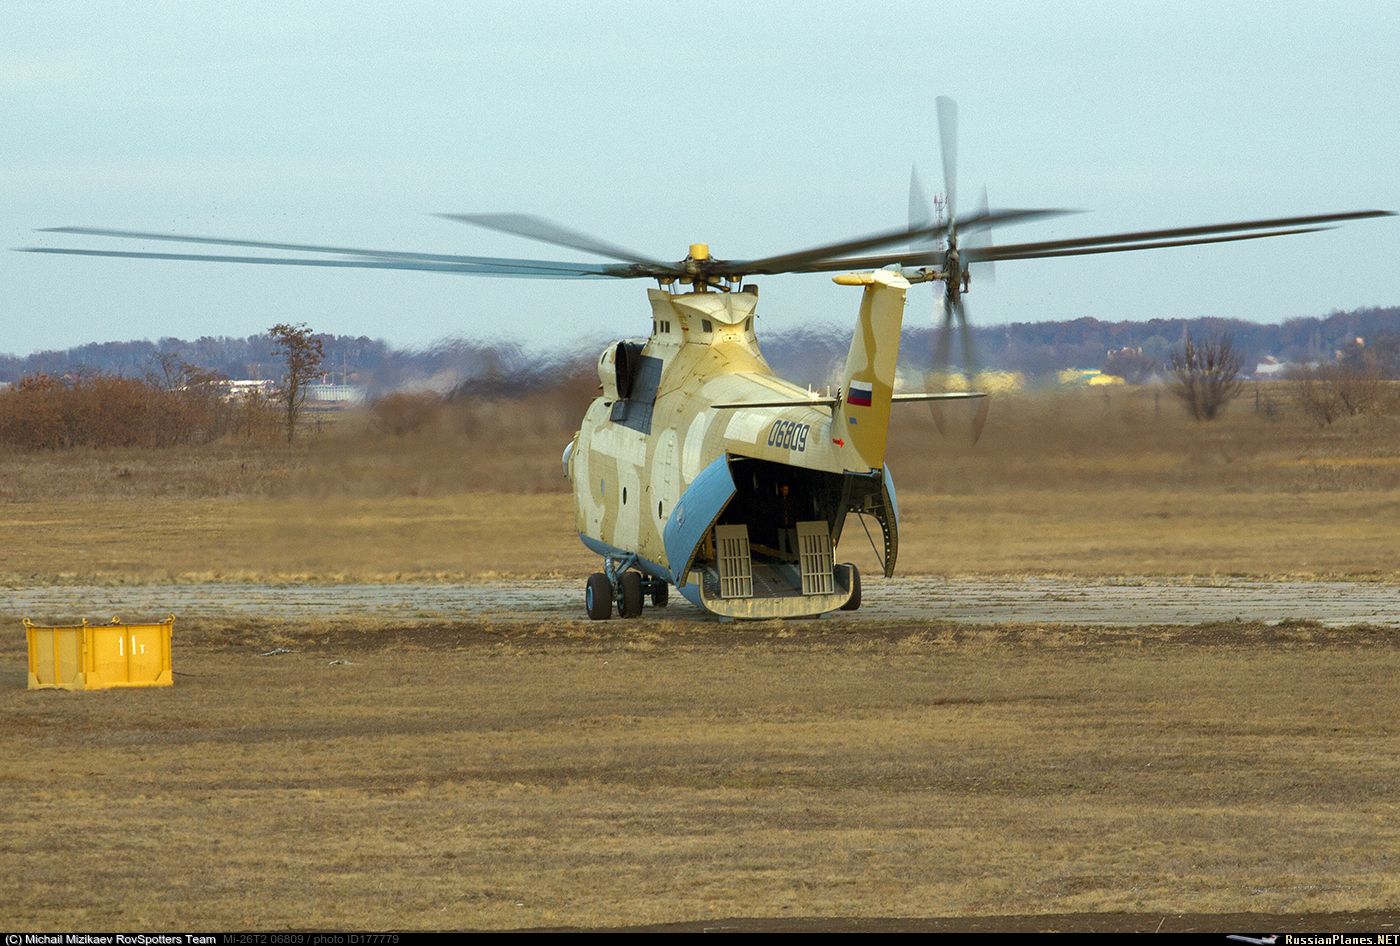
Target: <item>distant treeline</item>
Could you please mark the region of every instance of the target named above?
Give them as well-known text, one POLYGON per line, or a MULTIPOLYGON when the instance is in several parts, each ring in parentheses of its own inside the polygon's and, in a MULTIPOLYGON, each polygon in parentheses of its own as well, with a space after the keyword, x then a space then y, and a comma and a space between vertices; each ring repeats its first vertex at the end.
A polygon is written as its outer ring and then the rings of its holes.
MULTIPOLYGON (((1141 348, 1143 355, 1160 360, 1181 344, 1187 330, 1198 340, 1225 331, 1232 334, 1235 346, 1242 354, 1247 373, 1252 373, 1255 363, 1267 356, 1291 363, 1327 362, 1355 347, 1357 337, 1370 344, 1400 336, 1400 307, 1359 309, 1351 312, 1336 312, 1324 318, 1291 319, 1275 326, 1230 319, 1154 319, 1143 322, 1105 322, 1090 318, 1061 322, 1021 323, 976 329, 975 340, 981 362, 991 367, 1040 376, 1066 367, 1100 368, 1109 352, 1141 348)), ((905 335, 922 334, 926 351, 931 330, 916 330, 905 335)))
MULTIPOLYGON (((1162 319, 1110 322, 1089 318, 1058 322, 1016 323, 972 329, 976 363, 981 368, 1019 372, 1030 378, 1050 378, 1064 368, 1101 369, 1136 383, 1164 375, 1168 354, 1180 346, 1187 332, 1198 340, 1229 332, 1248 376, 1265 357, 1296 364, 1326 363, 1356 352, 1358 337, 1371 349, 1384 349, 1392 360, 1400 334, 1400 307, 1361 309, 1320 318, 1291 319, 1277 326, 1222 319, 1162 319)), ((819 384, 844 363, 851 336, 843 332, 806 329, 760 339, 765 356, 778 372, 800 382, 819 384)), ((915 372, 932 368, 937 337, 933 328, 907 326, 901 335, 900 366, 915 372)), ((961 364, 959 343, 952 345, 953 359, 961 364)))
MULTIPOLYGON (((1293 319, 1276 326, 1234 320, 1188 319, 1106 322, 1088 318, 1064 322, 1017 323, 973 329, 978 366, 1044 377, 1064 368, 1113 368, 1109 355, 1119 353, 1119 372, 1135 371, 1143 381, 1189 331, 1198 338, 1229 330, 1249 372, 1265 356, 1292 363, 1326 362, 1355 347, 1357 337, 1370 344, 1400 338, 1400 307, 1361 309, 1320 318, 1293 319), (1127 359, 1124 350, 1141 357, 1127 359)), ((381 339, 320 334, 325 356, 322 368, 333 382, 364 385, 372 398, 398 391, 430 389, 446 394, 465 384, 464 395, 514 397, 589 371, 605 341, 583 351, 543 356, 514 345, 493 345, 453 339, 424 349, 396 349, 381 339)), ((141 378, 158 356, 174 356, 184 363, 230 379, 280 378, 282 367, 269 335, 241 338, 207 336, 191 341, 173 338, 89 344, 61 351, 44 351, 21 357, 0 355, 0 381, 17 382, 27 376, 41 375, 57 378, 96 373, 141 378)), ((801 383, 822 384, 843 363, 850 340, 848 328, 837 326, 759 336, 765 356, 779 373, 801 383)), ((906 326, 901 342, 900 364, 916 371, 929 368, 935 343, 932 329, 906 326)))
MULTIPOLYGON (((497 378, 507 387, 518 388, 551 367, 556 360, 530 355, 518 346, 481 344, 454 339, 426 349, 395 349, 381 339, 320 334, 324 355, 321 370, 330 382, 362 385, 372 397, 397 391, 430 389, 445 393, 469 378, 497 378)), ((22 357, 0 354, 0 382, 16 383, 24 377, 39 375, 60 378, 96 373, 127 377, 142 377, 164 356, 226 379, 280 379, 285 367, 269 334, 244 337, 207 336, 191 341, 168 337, 155 342, 147 340, 93 343, 59 351, 41 351, 22 357)), ((597 352, 589 352, 586 357, 591 364, 597 352)))

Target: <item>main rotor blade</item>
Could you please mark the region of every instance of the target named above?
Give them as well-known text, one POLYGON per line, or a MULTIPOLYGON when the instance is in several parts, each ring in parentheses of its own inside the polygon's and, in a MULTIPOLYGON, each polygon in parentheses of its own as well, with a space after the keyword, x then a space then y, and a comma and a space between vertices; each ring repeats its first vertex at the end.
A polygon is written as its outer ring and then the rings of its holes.
POLYGON ((957 106, 955 101, 945 95, 936 98, 945 185, 945 196, 950 219, 956 219, 957 149, 957 106))
POLYGON ((968 250, 963 255, 970 260, 1025 259, 1182 246, 1310 232, 1324 228, 1316 225, 1392 215, 1389 211, 1367 210, 1344 213, 1243 222, 1087 237, 968 250), (1234 234, 1251 230, 1268 231, 1234 236, 1213 237, 1214 234, 1234 234))
MULTIPOLYGON (((253 262, 268 265, 330 266, 348 268, 410 269, 500 275, 545 276, 560 278, 650 278, 687 275, 681 264, 649 259, 531 216, 515 214, 438 215, 626 260, 629 266, 395 251, 85 227, 50 227, 39 231, 89 236, 171 242, 347 256, 361 262, 296 260, 273 257, 241 257, 218 255, 141 253, 135 252, 27 247, 22 251, 57 254, 217 262, 253 262), (397 265, 373 264, 367 260, 399 261, 397 265)), ((817 269, 803 266, 804 262, 942 234, 946 226, 933 224, 914 231, 895 231, 788 255, 747 262, 710 261, 709 269, 723 268, 726 273, 740 274, 794 272, 850 268, 848 263, 817 269)), ((1071 212, 1054 210, 1010 210, 978 215, 958 225, 973 229, 1015 223, 1071 212)), ((919 265, 939 265, 941 255, 935 260, 919 265)))
MULTIPOLYGON (((320 260, 302 258, 136 252, 43 247, 18 248, 23 252, 124 258, 314 266, 337 268, 369 268, 453 272, 486 275, 513 275, 538 278, 650 277, 655 274, 633 265, 603 264, 375 250, 359 248, 289 243, 82 227, 56 227, 39 231, 90 236, 330 254, 349 258, 320 260)), ((675 264, 662 264, 666 271, 675 271, 675 264)))
MULTIPOLYGON (((993 261, 1046 258, 1166 248, 1232 242, 1324 231, 1333 227, 1301 227, 1273 231, 1191 239, 1169 240, 1124 245, 1080 246, 1084 242, 1098 242, 1098 237, 1088 241, 1070 240, 1043 243, 985 247, 967 247, 960 251, 963 261, 970 264, 989 264, 993 261)), ((897 264, 903 267, 943 267, 946 257, 941 250, 870 257, 846 258, 809 265, 803 271, 855 271, 877 269, 897 264)), ((1390 212, 1374 212, 1366 215, 1390 215, 1390 212)))
POLYGON ((973 254, 973 260, 979 262, 985 259, 1004 260, 1050 258, 1201 245, 1245 241, 1287 235, 1293 235, 1326 231, 1336 227, 1306 227, 1256 233, 1239 234, 1195 239, 1169 240, 1133 244, 1076 248, 1051 251, 1038 250, 1026 253, 1014 253, 1014 247, 995 248, 989 252, 977 251, 973 254))
POLYGON ((674 263, 668 263, 648 257, 533 215, 514 213, 464 214, 442 214, 434 215, 452 221, 466 223, 539 241, 581 250, 585 252, 633 263, 674 268, 674 263))
MULTIPOLYGON (((726 272, 745 274, 767 274, 824 271, 842 268, 846 264, 838 259, 852 253, 885 247, 924 237, 939 237, 946 232, 948 224, 937 224, 913 230, 902 229, 782 255, 747 261, 726 261, 726 272)), ((999 226, 1073 213, 1078 211, 1058 209, 1031 210, 1013 209, 997 211, 956 222, 959 229, 999 226)), ((912 254, 900 254, 888 258, 890 262, 896 262, 912 254)), ((937 255, 941 261, 941 250, 937 255)))
POLYGON ((55 227, 41 229, 36 232, 46 232, 116 238, 253 248, 386 258, 408 258, 435 259, 445 261, 473 259, 460 256, 374 250, 359 248, 273 242, 201 236, 157 233, 85 227, 55 227))
POLYGON ((267 257, 232 255, 161 253, 130 251, 113 251, 47 247, 20 247, 16 251, 34 253, 134 259, 142 259, 334 268, 359 268, 420 271, 529 278, 628 278, 646 274, 635 273, 632 267, 621 264, 564 263, 549 261, 476 257, 458 257, 441 260, 428 257, 366 255, 361 257, 327 258, 267 257))

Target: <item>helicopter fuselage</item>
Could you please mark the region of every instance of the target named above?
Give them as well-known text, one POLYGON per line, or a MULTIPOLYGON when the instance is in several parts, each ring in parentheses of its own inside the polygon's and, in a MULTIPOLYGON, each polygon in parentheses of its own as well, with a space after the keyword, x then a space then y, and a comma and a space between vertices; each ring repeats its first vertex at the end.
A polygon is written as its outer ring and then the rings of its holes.
POLYGON ((850 605, 859 588, 853 567, 833 563, 833 550, 849 512, 869 513, 884 529, 884 571, 892 574, 897 550, 897 507, 883 456, 906 282, 891 273, 870 280, 839 396, 824 397, 777 377, 761 354, 754 331, 755 293, 649 291, 653 318, 652 336, 611 345, 598 360, 603 393, 592 403, 566 456, 566 471, 573 483, 576 527, 583 542, 610 562, 675 586, 688 599, 727 618, 816 615, 850 605))

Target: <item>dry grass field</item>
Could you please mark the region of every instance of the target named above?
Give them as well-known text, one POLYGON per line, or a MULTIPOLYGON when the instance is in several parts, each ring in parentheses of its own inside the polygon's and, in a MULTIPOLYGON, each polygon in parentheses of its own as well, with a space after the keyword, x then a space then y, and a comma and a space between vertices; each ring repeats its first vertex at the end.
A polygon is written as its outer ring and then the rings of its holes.
MULTIPOLYGON (((1393 540, 1400 517, 1400 418, 1369 413, 1321 428, 1289 408, 1285 390, 1264 386, 1258 412, 1249 393, 1214 424, 1193 423, 1169 396, 1150 388, 997 397, 983 440, 972 448, 961 411, 949 410, 949 438, 941 439, 924 407, 898 409, 890 459, 902 507, 900 571, 906 574, 1247 575, 1398 579, 1400 544, 1393 540)), ((10 538, 0 577, 13 581, 315 580, 467 580, 481 576, 586 575, 596 564, 573 534, 570 496, 558 460, 583 410, 579 394, 440 410, 401 436, 368 419, 349 416, 298 448, 231 442, 161 451, 80 451, 0 454, 0 525, 10 538)), ((840 552, 870 575, 876 570, 864 533, 852 527, 840 552)))
MULTIPOLYGON (((10 929, 471 928, 630 924, 730 917, 989 916, 1070 913, 1325 913, 1399 910, 1399 648, 1392 632, 1299 625, 1099 629, 806 622, 736 625, 660 620, 536 624, 177 621, 173 688, 85 693, 25 691, 23 633, 0 635, 1 922, 10 929)), ((972 575, 1279 575, 1400 580, 1400 431, 1394 417, 1367 414, 1321 429, 1294 412, 1276 386, 1236 403, 1218 423, 1198 425, 1151 389, 998 398, 981 444, 968 447, 962 415, 950 411, 947 441, 918 407, 898 416, 892 461, 901 503, 901 572, 972 575)), ((401 435, 352 416, 293 449, 233 442, 167 450, 0 455, 0 521, 10 539, 0 571, 10 584, 221 580, 469 580, 477 576, 580 575, 597 567, 576 539, 558 458, 580 411, 571 399, 441 410, 401 435)), ((842 553, 874 572, 857 528, 842 553)))
POLYGON ((613 925, 729 917, 974 916, 1062 913, 1322 913, 1399 908, 1400 705, 1393 699, 1400 654, 1389 634, 1308 626, 1100 629, 799 623, 717 626, 650 621, 532 626, 176 623, 176 686, 157 690, 80 693, 23 690, 22 647, 5 637, 0 691, 4 901, 0 917, 7 929, 456 928, 613 925))

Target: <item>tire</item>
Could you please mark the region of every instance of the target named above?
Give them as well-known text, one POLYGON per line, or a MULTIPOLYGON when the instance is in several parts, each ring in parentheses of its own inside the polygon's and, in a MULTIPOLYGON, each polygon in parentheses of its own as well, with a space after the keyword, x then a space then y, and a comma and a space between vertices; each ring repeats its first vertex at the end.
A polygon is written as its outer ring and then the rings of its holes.
POLYGON ((602 573, 593 573, 588 579, 586 585, 586 606, 588 617, 592 620, 606 620, 611 617, 613 604, 613 589, 606 575, 602 573))
POLYGON ((669 584, 658 579, 658 583, 655 587, 650 596, 651 602, 654 607, 666 607, 668 603, 669 589, 669 584))
POLYGON ((635 618, 641 615, 643 603, 642 584, 642 576, 637 571, 626 571, 619 577, 619 588, 621 595, 619 610, 620 616, 624 618, 635 618))
POLYGON ((842 605, 840 610, 847 611, 855 611, 859 609, 861 605, 861 587, 860 576, 857 567, 852 564, 848 566, 851 572, 852 595, 848 602, 842 605))

